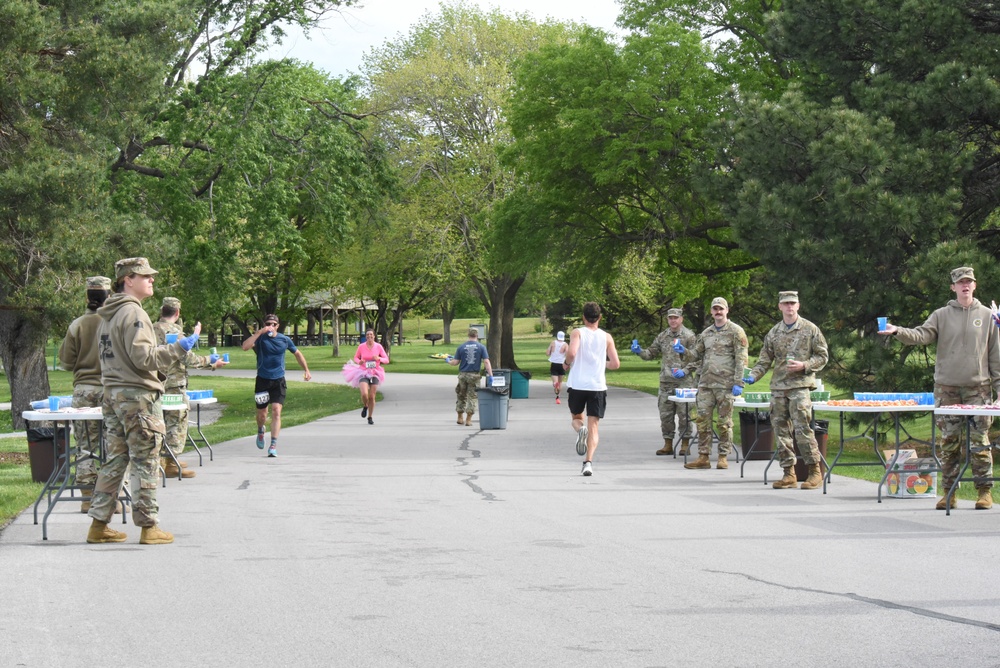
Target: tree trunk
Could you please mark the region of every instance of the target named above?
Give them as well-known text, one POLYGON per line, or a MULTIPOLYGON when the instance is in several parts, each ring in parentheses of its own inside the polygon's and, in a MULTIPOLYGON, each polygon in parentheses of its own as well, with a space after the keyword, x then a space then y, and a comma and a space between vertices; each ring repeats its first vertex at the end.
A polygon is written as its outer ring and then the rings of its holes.
POLYGON ((334 305, 332 317, 332 357, 339 357, 340 353, 340 345, 339 341, 340 335, 340 321, 338 308, 334 305))
POLYGON ((45 346, 47 339, 47 328, 42 327, 37 323, 24 317, 20 312, 0 310, 0 358, 5 370, 11 394, 11 409, 13 426, 17 430, 25 429, 25 424, 21 416, 22 412, 30 410, 30 401, 44 399, 50 395, 50 387, 45 355, 45 346))
POLYGON ((501 339, 501 354, 506 364, 506 368, 514 369, 518 369, 514 356, 513 343, 513 329, 515 310, 515 302, 517 293, 526 278, 522 276, 512 280, 510 284, 504 292, 503 299, 505 305, 503 314, 504 324, 501 339))
POLYGON ((454 310, 453 303, 447 300, 442 306, 443 339, 443 344, 451 344, 451 325, 454 318, 454 310))

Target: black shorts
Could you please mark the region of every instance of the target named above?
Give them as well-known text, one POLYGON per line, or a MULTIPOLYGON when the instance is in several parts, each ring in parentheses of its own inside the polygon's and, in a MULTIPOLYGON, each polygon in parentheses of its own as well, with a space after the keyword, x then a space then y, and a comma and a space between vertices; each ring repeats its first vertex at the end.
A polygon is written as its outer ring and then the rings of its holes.
POLYGON ((582 390, 576 390, 571 387, 568 391, 568 407, 573 415, 582 414, 586 409, 586 415, 603 419, 605 414, 607 393, 604 391, 582 390))
POLYGON ((564 376, 565 372, 564 365, 561 363, 550 363, 550 376, 564 376))
POLYGON ((284 377, 277 379, 268 379, 256 377, 254 390, 256 407, 260 409, 266 408, 270 404, 284 404, 286 393, 286 382, 284 377), (262 396, 266 393, 266 397, 262 396))
POLYGON ((362 377, 359 379, 359 383, 367 383, 370 385, 379 385, 379 379, 376 375, 371 377, 362 377))

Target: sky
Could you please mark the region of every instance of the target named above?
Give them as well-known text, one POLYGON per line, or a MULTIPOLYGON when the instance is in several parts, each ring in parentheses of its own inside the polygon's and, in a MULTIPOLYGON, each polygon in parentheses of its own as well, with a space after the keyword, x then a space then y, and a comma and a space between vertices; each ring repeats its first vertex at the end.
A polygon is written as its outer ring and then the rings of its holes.
MULTIPOLYGON (((327 18, 320 29, 311 31, 308 38, 299 31, 287 29, 288 34, 281 45, 272 47, 266 54, 268 58, 278 59, 288 57, 307 62, 336 76, 359 72, 364 54, 400 34, 407 34, 411 26, 427 13, 437 13, 440 3, 436 0, 363 0, 363 6, 346 9, 327 18)), ((559 20, 570 20, 613 31, 619 8, 616 0, 464 0, 468 4, 475 4, 487 11, 494 8, 510 13, 527 13, 540 20, 551 18, 559 20)))

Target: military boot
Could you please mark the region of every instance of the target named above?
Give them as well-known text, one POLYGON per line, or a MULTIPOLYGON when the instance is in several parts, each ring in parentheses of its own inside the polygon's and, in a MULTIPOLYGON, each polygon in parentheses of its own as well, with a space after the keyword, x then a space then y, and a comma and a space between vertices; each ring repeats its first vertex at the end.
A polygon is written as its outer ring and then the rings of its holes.
POLYGON ((457 411, 457 424, 459 425, 463 425, 464 423, 463 412, 459 411, 458 413, 457 411))
POLYGON ((123 532, 116 531, 108 526, 106 523, 93 518, 87 537, 87 543, 95 544, 98 543, 112 543, 123 542, 127 539, 127 535, 123 532))
POLYGON ((775 489, 795 488, 798 483, 793 467, 788 467, 783 469, 783 477, 779 480, 774 482, 771 486, 775 489))
POLYGON ((800 486, 801 489, 814 489, 819 488, 822 484, 823 476, 821 470, 821 466, 819 463, 809 464, 808 474, 807 478, 800 486))
POLYGON ((143 527, 141 531, 140 544, 152 545, 159 544, 168 544, 173 542, 174 538, 173 534, 161 530, 158 525, 148 527, 143 527))
POLYGON ((178 477, 178 475, 183 478, 193 478, 196 474, 194 471, 178 467, 172 459, 161 458, 161 465, 164 470, 164 474, 168 477, 178 477))
POLYGON ((975 509, 989 509, 993 506, 991 488, 987 487, 978 489, 978 498, 975 505, 975 509))
POLYGON ((711 463, 707 454, 699 454, 698 458, 693 461, 685 463, 684 466, 687 469, 711 469, 711 463))
POLYGON ((473 412, 472 414, 471 412, 466 414, 465 425, 468 426, 472 426, 473 412))
POLYGON ((88 490, 88 492, 81 494, 81 508, 80 512, 86 514, 90 510, 92 497, 88 490))
POLYGON ((728 464, 727 455, 719 455, 716 466, 717 469, 727 469, 729 468, 728 464))
POLYGON ((686 456, 690 454, 690 442, 688 438, 682 438, 681 444, 681 448, 679 454, 683 456, 686 456))
MULTIPOLYGON (((946 510, 948 505, 948 497, 949 496, 945 495, 937 502, 936 507, 937 510, 946 510)), ((957 508, 957 501, 956 494, 952 493, 950 500, 950 508, 957 508)))
POLYGON ((663 447, 655 452, 656 455, 673 455, 673 447, 671 438, 665 438, 663 447))

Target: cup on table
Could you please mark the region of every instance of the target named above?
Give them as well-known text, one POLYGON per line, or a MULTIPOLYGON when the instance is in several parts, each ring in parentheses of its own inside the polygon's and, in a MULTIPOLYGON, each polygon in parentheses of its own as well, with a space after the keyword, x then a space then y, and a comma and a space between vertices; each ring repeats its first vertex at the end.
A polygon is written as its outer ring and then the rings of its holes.
POLYGON ((165 339, 167 344, 172 344, 177 342, 178 336, 176 333, 167 333, 165 339))
POLYGON ((887 326, 887 317, 877 317, 878 327, 879 332, 885 331, 887 326))
POLYGON ((56 412, 59 410, 59 406, 60 398, 57 396, 50 396, 48 399, 49 410, 52 412, 56 412))

